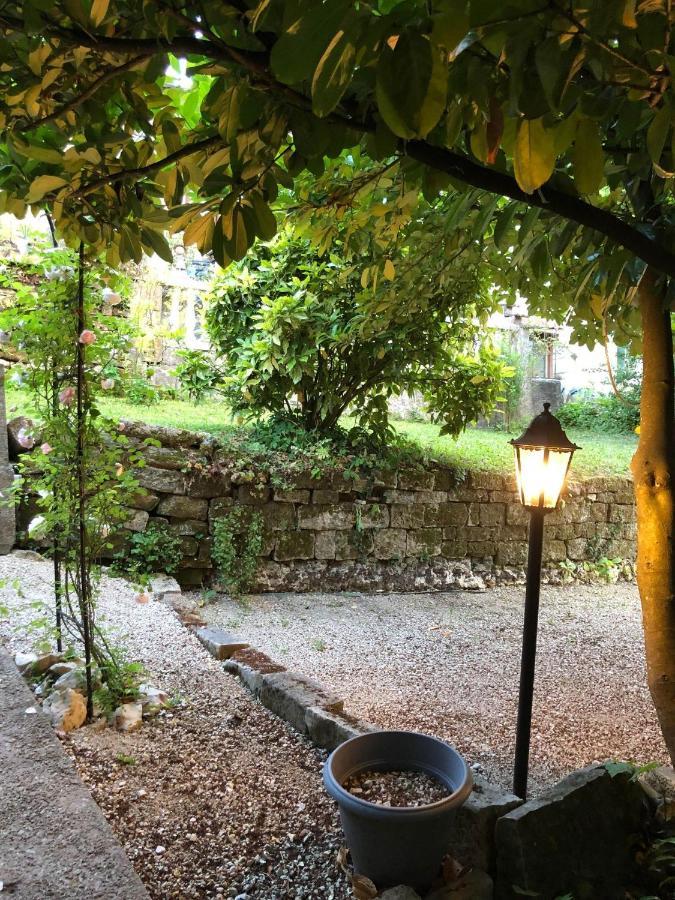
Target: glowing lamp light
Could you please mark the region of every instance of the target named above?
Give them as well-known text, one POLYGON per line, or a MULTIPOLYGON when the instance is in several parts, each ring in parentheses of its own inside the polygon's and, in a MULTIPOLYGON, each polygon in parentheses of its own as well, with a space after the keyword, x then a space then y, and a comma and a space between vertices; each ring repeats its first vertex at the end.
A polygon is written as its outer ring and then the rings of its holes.
POLYGON ((558 419, 550 413, 550 403, 544 403, 544 411, 534 418, 530 425, 520 437, 510 442, 514 448, 518 489, 521 502, 530 511, 530 519, 522 650, 515 751, 513 789, 515 794, 523 799, 527 797, 527 790, 538 621, 545 514, 555 509, 559 502, 574 452, 579 448, 567 438, 558 419))
POLYGON ((558 419, 550 413, 550 403, 544 403, 544 411, 535 417, 523 434, 510 442, 514 448, 517 482, 520 499, 524 506, 533 509, 552 510, 557 507, 570 466, 573 454, 579 447, 568 439, 558 419))

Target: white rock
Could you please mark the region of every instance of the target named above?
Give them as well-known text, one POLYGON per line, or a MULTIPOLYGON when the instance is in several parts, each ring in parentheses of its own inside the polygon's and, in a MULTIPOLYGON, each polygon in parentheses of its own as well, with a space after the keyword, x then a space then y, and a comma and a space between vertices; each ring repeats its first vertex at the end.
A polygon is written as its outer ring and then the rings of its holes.
POLYGON ((143 710, 141 702, 132 702, 123 704, 116 709, 113 714, 113 723, 116 729, 122 732, 127 733, 137 730, 141 727, 143 710))
POLYGON ((400 885, 384 891, 381 895, 381 900, 420 900, 419 894, 411 888, 403 885, 400 885))
POLYGON ((43 709, 49 716, 51 723, 54 727, 66 732, 79 728, 86 721, 86 703, 81 693, 66 687, 64 690, 54 691, 48 696, 43 705, 43 709))
POLYGON ((137 700, 142 704, 143 716, 148 717, 156 714, 161 709, 167 705, 169 698, 167 693, 151 685, 143 683, 139 687, 139 695, 137 700))
POLYGON ((171 576, 162 573, 151 576, 150 587, 154 601, 166 603, 170 605, 181 599, 182 594, 180 586, 176 580, 171 576))
POLYGON ((19 652, 15 654, 14 661, 21 674, 25 674, 30 670, 39 657, 33 653, 23 653, 19 652))
MULTIPOLYGON (((86 671, 84 667, 78 666, 68 671, 57 679, 54 683, 54 690, 62 690, 68 688, 78 691, 84 695, 86 692, 86 671)), ((92 667, 92 683, 95 690, 101 685, 100 673, 97 668, 92 667)))
POLYGON ((58 679, 60 677, 76 669, 82 663, 74 662, 68 662, 60 661, 50 666, 47 670, 48 674, 58 679))
POLYGON ((51 652, 39 656, 33 665, 32 670, 33 674, 41 674, 45 672, 53 666, 61 662, 63 658, 62 654, 58 653, 51 653, 51 652))

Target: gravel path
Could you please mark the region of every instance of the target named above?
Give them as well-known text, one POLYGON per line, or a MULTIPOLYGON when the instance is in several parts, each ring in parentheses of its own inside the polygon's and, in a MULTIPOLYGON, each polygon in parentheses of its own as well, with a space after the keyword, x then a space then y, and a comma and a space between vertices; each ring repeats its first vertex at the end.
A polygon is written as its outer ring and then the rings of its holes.
MULTIPOLYGON (((241 894, 258 900, 343 899, 350 895, 335 860, 341 840, 333 803, 324 793, 320 779, 321 755, 252 699, 232 676, 227 675, 168 609, 158 604, 137 605, 131 588, 120 580, 103 578, 101 612, 133 658, 143 661, 154 684, 181 698, 177 706, 128 736, 92 725, 72 733, 64 742, 153 899, 177 898, 233 898, 241 894)), ((10 606, 10 618, 0 618, 0 640, 12 650, 29 649, 24 626, 38 614, 26 604, 49 597, 51 564, 0 556, 0 605, 10 606)))
MULTIPOLYGON (((424 730, 451 742, 472 762, 480 763, 490 779, 507 787, 510 783, 516 713, 524 588, 503 587, 483 593, 393 594, 283 594, 256 596, 239 603, 223 596, 200 610, 205 620, 229 629, 288 668, 318 679, 346 699, 346 710, 379 726, 424 730)), ((531 758, 531 787, 533 792, 578 767, 609 757, 641 761, 668 760, 646 684, 639 600, 635 585, 622 584, 609 586, 543 587, 531 758)))

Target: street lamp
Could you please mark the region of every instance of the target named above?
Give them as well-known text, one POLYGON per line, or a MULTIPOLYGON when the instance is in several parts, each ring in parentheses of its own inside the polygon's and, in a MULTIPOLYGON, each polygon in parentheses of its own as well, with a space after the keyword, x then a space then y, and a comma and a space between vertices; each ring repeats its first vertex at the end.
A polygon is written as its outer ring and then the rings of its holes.
POLYGON ((537 635, 543 539, 544 515, 557 507, 574 451, 580 448, 567 438, 558 419, 549 412, 550 404, 544 402, 544 411, 535 417, 523 434, 510 442, 514 448, 517 482, 520 500, 530 511, 529 543, 522 652, 514 770, 514 793, 525 800, 527 790, 528 768, 537 635))

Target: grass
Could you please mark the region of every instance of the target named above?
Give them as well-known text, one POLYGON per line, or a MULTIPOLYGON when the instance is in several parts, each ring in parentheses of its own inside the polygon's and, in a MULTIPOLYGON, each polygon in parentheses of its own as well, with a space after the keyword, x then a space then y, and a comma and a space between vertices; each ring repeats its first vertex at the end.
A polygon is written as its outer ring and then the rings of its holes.
MULTIPOLYGON (((450 466, 466 469, 499 472, 511 472, 513 464, 513 452, 508 442, 519 430, 513 433, 469 429, 456 439, 439 435, 439 426, 428 423, 394 421, 393 427, 428 456, 450 466)), ((223 437, 241 430, 223 402, 209 401, 196 405, 188 401, 164 400, 151 406, 133 405, 124 399, 116 397, 103 397, 99 403, 102 414, 113 419, 136 419, 152 424, 203 431, 223 437)), ((606 435, 569 429, 568 436, 583 448, 574 457, 573 472, 576 476, 629 475, 629 463, 638 442, 635 435, 606 435)), ((27 393, 7 384, 8 418, 21 414, 34 415, 27 393)))

